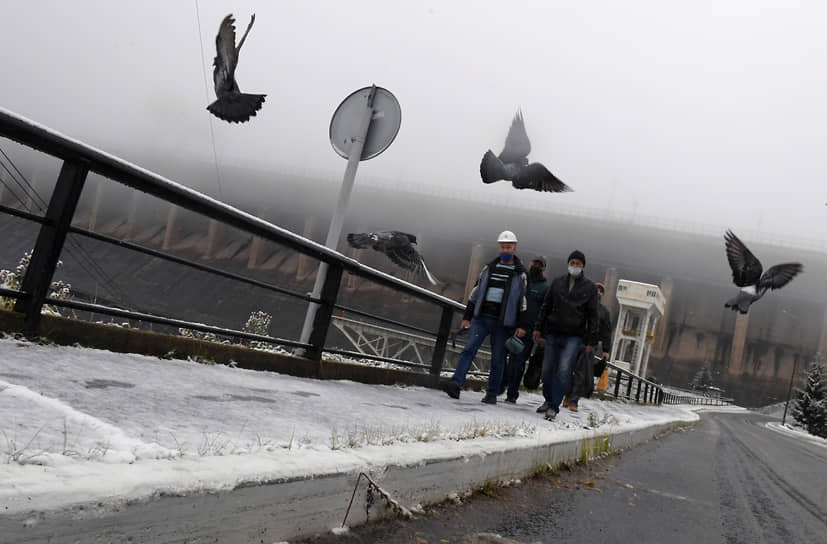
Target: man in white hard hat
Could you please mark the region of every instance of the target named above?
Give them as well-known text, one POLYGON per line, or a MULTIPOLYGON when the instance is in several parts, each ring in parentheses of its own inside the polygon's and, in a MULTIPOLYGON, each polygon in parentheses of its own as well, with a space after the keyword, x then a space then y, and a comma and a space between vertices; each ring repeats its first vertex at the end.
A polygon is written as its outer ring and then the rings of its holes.
POLYGON ((497 238, 499 255, 483 267, 476 284, 470 295, 461 325, 462 328, 470 328, 465 347, 458 360, 452 379, 441 383, 441 387, 451 398, 459 398, 461 389, 465 382, 466 375, 477 352, 486 337, 490 337, 492 357, 487 390, 482 402, 495 405, 503 377, 505 363, 506 341, 511 336, 524 337, 530 324, 525 323, 527 271, 515 254, 518 239, 512 231, 504 230, 497 238))

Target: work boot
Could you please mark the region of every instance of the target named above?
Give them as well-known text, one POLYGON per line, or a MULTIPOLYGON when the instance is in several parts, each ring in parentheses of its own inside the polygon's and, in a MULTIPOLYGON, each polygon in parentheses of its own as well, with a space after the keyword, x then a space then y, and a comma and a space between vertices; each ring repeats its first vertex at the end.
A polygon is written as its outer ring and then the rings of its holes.
POLYGON ((562 406, 564 407, 568 407, 569 405, 569 401, 568 396, 564 396, 562 402, 562 406))
POLYGON ((507 397, 505 400, 506 403, 515 404, 516 404, 516 398, 507 397))
POLYGON ((456 399, 460 399, 460 388, 457 384, 452 381, 445 381, 440 383, 440 387, 443 391, 447 393, 449 397, 456 399))
POLYGON ((574 412, 578 412, 578 407, 577 403, 570 403, 568 407, 570 411, 574 412))
POLYGON ((536 412, 539 413, 543 413, 547 411, 548 409, 548 401, 545 401, 541 406, 536 409, 536 412))
POLYGON ((552 409, 548 409, 545 413, 545 416, 544 416, 546 420, 553 421, 556 417, 558 412, 552 409))
POLYGON ((488 404, 496 404, 497 400, 496 395, 488 394, 486 394, 481 401, 482 402, 488 404))

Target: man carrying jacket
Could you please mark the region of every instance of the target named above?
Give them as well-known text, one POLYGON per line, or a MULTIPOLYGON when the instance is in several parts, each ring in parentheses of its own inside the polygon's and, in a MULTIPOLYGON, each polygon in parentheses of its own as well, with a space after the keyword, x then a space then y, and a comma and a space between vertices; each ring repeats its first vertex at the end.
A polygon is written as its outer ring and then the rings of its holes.
POLYGON ((590 357, 597 342, 598 312, 597 290, 593 282, 583 275, 586 259, 582 252, 575 250, 569 255, 567 274, 554 279, 546 294, 534 327, 533 340, 537 343, 543 336, 546 342, 543 366, 543 393, 545 401, 536 411, 545 414, 546 419, 553 420, 557 415, 561 401, 567 390, 573 366, 581 347, 585 345, 586 354, 590 357))
POLYGON ((491 352, 491 366, 486 393, 481 402, 495 404, 503 377, 505 362, 505 342, 511 336, 524 337, 528 326, 524 321, 526 306, 525 294, 527 281, 526 270, 516 255, 517 239, 513 232, 506 230, 497 237, 499 256, 483 267, 476 284, 470 295, 461 325, 462 328, 470 328, 464 349, 459 357, 455 371, 450 381, 443 382, 439 385, 451 398, 459 398, 468 371, 479 348, 486 337, 490 336, 491 352))

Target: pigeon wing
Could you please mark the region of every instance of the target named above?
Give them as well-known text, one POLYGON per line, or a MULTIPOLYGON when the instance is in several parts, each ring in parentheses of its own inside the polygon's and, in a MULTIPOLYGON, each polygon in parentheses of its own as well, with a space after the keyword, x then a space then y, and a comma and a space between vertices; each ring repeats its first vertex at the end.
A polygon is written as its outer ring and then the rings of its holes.
POLYGON ((423 259, 413 246, 408 245, 406 246, 387 251, 386 254, 395 264, 407 270, 411 270, 418 275, 426 277, 433 285, 437 285, 437 280, 431 275, 425 264, 423 259))
POLYGON ((243 44, 245 41, 255 21, 255 14, 252 14, 251 19, 245 32, 238 44, 236 48, 236 63, 237 61, 237 57, 243 44))
POLYGON ((545 166, 540 163, 532 163, 522 168, 512 182, 514 187, 520 189, 530 188, 538 191, 553 192, 572 192, 571 188, 551 173, 545 166))
POLYGON ((761 277, 758 283, 758 289, 779 289, 791 281, 795 276, 803 271, 803 266, 799 263, 785 263, 771 266, 761 277))
POLYGON ((399 266, 408 270, 412 270, 418 255, 415 249, 410 245, 397 245, 387 249, 385 252, 389 259, 399 266))
POLYGON ((373 243, 370 233, 349 233, 347 236, 347 240, 350 246, 354 248, 361 249, 371 247, 373 243))
POLYGON ((235 42, 235 33, 234 20, 231 13, 225 17, 220 25, 218 33, 216 37, 216 45, 217 55, 214 60, 214 84, 216 94, 220 96, 220 92, 226 92, 236 86, 233 79, 238 57, 235 42))
POLYGON ((531 145, 525 127, 522 112, 518 111, 513 120, 506 139, 504 148, 499 156, 500 160, 504 163, 524 163, 531 150, 531 145))
POLYGON ((728 230, 725 234, 725 245, 727 258, 733 275, 733 281, 736 286, 743 287, 754 285, 760 280, 763 269, 761 263, 735 234, 728 230))

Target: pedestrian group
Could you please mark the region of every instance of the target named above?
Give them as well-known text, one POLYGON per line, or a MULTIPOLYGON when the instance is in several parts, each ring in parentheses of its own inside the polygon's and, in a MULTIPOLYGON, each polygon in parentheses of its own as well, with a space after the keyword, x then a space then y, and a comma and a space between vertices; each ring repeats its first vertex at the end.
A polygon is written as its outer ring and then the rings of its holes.
POLYGON ((594 385, 594 377, 599 375, 598 388, 605 390, 607 379, 606 361, 611 340, 610 312, 600 303, 606 288, 585 277, 586 256, 576 249, 567 258, 567 273, 554 279, 549 284, 544 275, 547 264, 544 256, 534 257, 527 268, 515 254, 518 240, 513 231, 505 230, 497 236, 498 256, 483 267, 468 300, 460 328, 467 329, 468 335, 451 380, 442 381, 440 387, 452 398, 459 398, 472 362, 485 339, 489 338, 491 350, 491 365, 483 403, 496 404, 498 395, 506 391, 506 403, 517 403, 521 380, 527 388, 537 388, 541 376, 544 403, 536 409, 550 421, 557 417, 561 404, 576 412, 579 398, 591 396, 594 385), (595 359, 601 360, 598 365, 592 364, 595 359))

